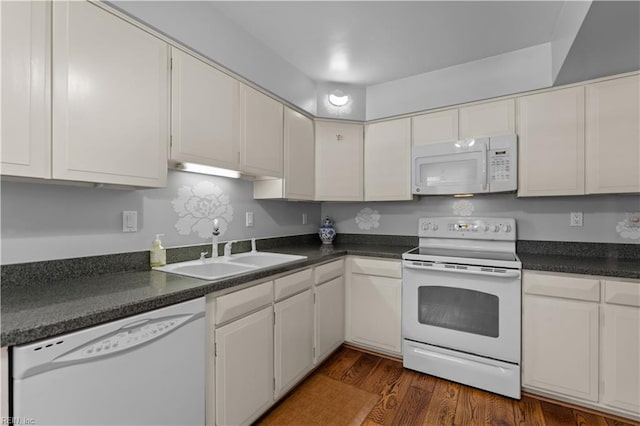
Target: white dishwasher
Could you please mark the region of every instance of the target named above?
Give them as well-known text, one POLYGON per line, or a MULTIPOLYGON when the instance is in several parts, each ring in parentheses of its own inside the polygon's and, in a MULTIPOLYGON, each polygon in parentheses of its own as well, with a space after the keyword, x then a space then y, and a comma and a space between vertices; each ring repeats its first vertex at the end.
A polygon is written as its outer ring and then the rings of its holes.
POLYGON ((13 388, 13 417, 31 420, 38 425, 205 425, 205 302, 204 297, 38 342, 13 347, 12 364, 13 388))

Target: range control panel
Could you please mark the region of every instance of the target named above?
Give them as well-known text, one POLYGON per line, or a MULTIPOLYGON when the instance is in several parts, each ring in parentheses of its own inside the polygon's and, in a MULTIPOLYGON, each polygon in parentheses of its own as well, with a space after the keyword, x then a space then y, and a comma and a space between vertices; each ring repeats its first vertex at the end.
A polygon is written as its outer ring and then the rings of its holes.
POLYGON ((490 218, 456 217, 436 217, 432 218, 419 218, 418 237, 456 238, 502 240, 511 241, 515 240, 516 234, 516 226, 515 219, 511 218, 490 218))

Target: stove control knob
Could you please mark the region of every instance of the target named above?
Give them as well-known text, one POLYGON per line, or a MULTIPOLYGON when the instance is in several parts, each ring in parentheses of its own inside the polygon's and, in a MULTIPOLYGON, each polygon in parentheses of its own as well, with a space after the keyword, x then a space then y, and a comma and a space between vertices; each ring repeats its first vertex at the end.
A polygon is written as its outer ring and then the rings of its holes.
POLYGON ((489 225, 486 224, 481 226, 481 230, 485 232, 488 232, 490 229, 489 225))
POLYGON ((428 231, 431 229, 431 223, 424 223, 423 226, 423 230, 428 231))
POLYGON ((437 224, 433 224, 431 229, 434 231, 437 231, 439 227, 438 226, 437 224))
POLYGON ((500 229, 499 225, 490 225, 492 231, 494 232, 498 232, 500 229))
POLYGON ((511 226, 507 224, 503 224, 505 225, 502 225, 501 230, 504 232, 510 232, 511 230, 511 226))

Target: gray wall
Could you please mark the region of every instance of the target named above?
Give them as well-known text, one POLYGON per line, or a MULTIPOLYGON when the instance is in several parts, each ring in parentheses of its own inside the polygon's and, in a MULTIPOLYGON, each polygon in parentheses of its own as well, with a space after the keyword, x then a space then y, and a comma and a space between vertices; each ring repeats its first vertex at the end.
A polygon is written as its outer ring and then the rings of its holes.
POLYGON ((336 233, 344 233, 417 235, 418 218, 430 216, 454 216, 454 204, 460 200, 468 200, 474 208, 472 215, 494 217, 513 217, 517 219, 518 238, 524 240, 570 241, 624 243, 640 243, 640 240, 626 239, 617 234, 616 227, 619 222, 625 220, 625 213, 635 213, 640 215, 640 195, 618 195, 594 196, 518 198, 513 194, 494 194, 465 199, 458 199, 448 196, 420 197, 417 201, 362 203, 323 203, 322 208, 322 216, 328 215, 336 221, 336 233), (380 214, 379 225, 368 230, 360 229, 354 219, 360 210, 367 207, 376 210, 380 214), (569 227, 569 213, 573 211, 583 212, 583 227, 569 227))
POLYGON ((551 86, 551 43, 539 45, 426 73, 366 87, 366 119, 371 120, 413 112, 533 90, 551 86))
POLYGON ((248 181, 173 171, 169 171, 167 187, 159 189, 131 190, 119 190, 30 183, 3 182, 0 189, 1 235, 0 263, 6 264, 145 250, 149 249, 156 233, 164 233, 163 245, 167 247, 201 244, 209 241, 210 221, 207 217, 196 223, 198 212, 204 212, 203 205, 214 207, 205 216, 220 217, 222 223, 220 241, 313 233, 317 231, 320 218, 320 203, 295 203, 276 200, 253 200, 253 183, 248 181), (136 210, 138 214, 138 233, 122 233, 122 210, 136 210), (248 210, 254 213, 254 228, 245 228, 245 214, 248 210), (176 225, 180 223, 191 224, 183 231, 189 234, 181 235, 176 225), (302 213, 308 213, 308 225, 302 225, 302 213), (201 226, 206 235, 203 239, 197 231, 201 226))
POLYGON ((592 3, 588 13, 554 82, 556 86, 632 71, 640 69, 640 1, 597 1, 592 3))
POLYGON ((203 1, 109 1, 110 4, 172 38, 269 91, 312 114, 316 113, 315 82, 259 41, 226 18, 215 6, 215 2, 203 1))

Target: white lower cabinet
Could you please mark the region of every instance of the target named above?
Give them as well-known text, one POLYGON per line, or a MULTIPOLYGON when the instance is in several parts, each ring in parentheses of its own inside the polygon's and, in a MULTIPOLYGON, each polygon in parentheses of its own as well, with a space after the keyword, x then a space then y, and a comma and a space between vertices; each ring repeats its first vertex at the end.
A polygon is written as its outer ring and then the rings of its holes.
POLYGON ((248 425, 267 409, 273 402, 273 307, 269 306, 259 311, 219 328, 215 331, 216 351, 215 359, 216 405, 216 425, 248 425))
POLYGON ((344 342, 345 338, 344 329, 345 314, 344 297, 344 279, 342 275, 320 284, 315 287, 315 320, 316 324, 315 347, 315 362, 317 363, 323 359, 344 342))
POLYGON ((533 295, 525 295, 523 308, 524 362, 525 367, 523 381, 525 385, 541 388, 592 401, 598 401, 598 315, 599 305, 595 303, 533 295))
POLYGON ((341 259, 324 264, 273 277, 270 281, 260 282, 243 289, 220 296, 207 295, 207 323, 212 340, 209 344, 206 424, 210 426, 217 425, 248 425, 256 420, 309 373, 317 362, 327 356, 344 342, 344 261, 341 259))
POLYGON ((348 260, 346 297, 347 301, 346 332, 346 340, 350 342, 397 355, 401 353, 401 292, 402 286, 400 261, 353 257, 348 260))
POLYGON ((640 414, 640 283, 634 283, 606 280, 605 285, 606 300, 605 300, 602 331, 602 401, 605 405, 640 414))
POLYGON ((282 301, 278 302, 274 305, 275 319, 274 332, 275 344, 275 395, 276 399, 295 385, 313 366, 314 323, 313 312, 313 296, 312 289, 310 288, 305 291, 282 301))
POLYGON ((523 271, 523 388, 528 391, 640 420, 640 281, 628 279, 611 280, 601 277, 545 272, 523 271))

